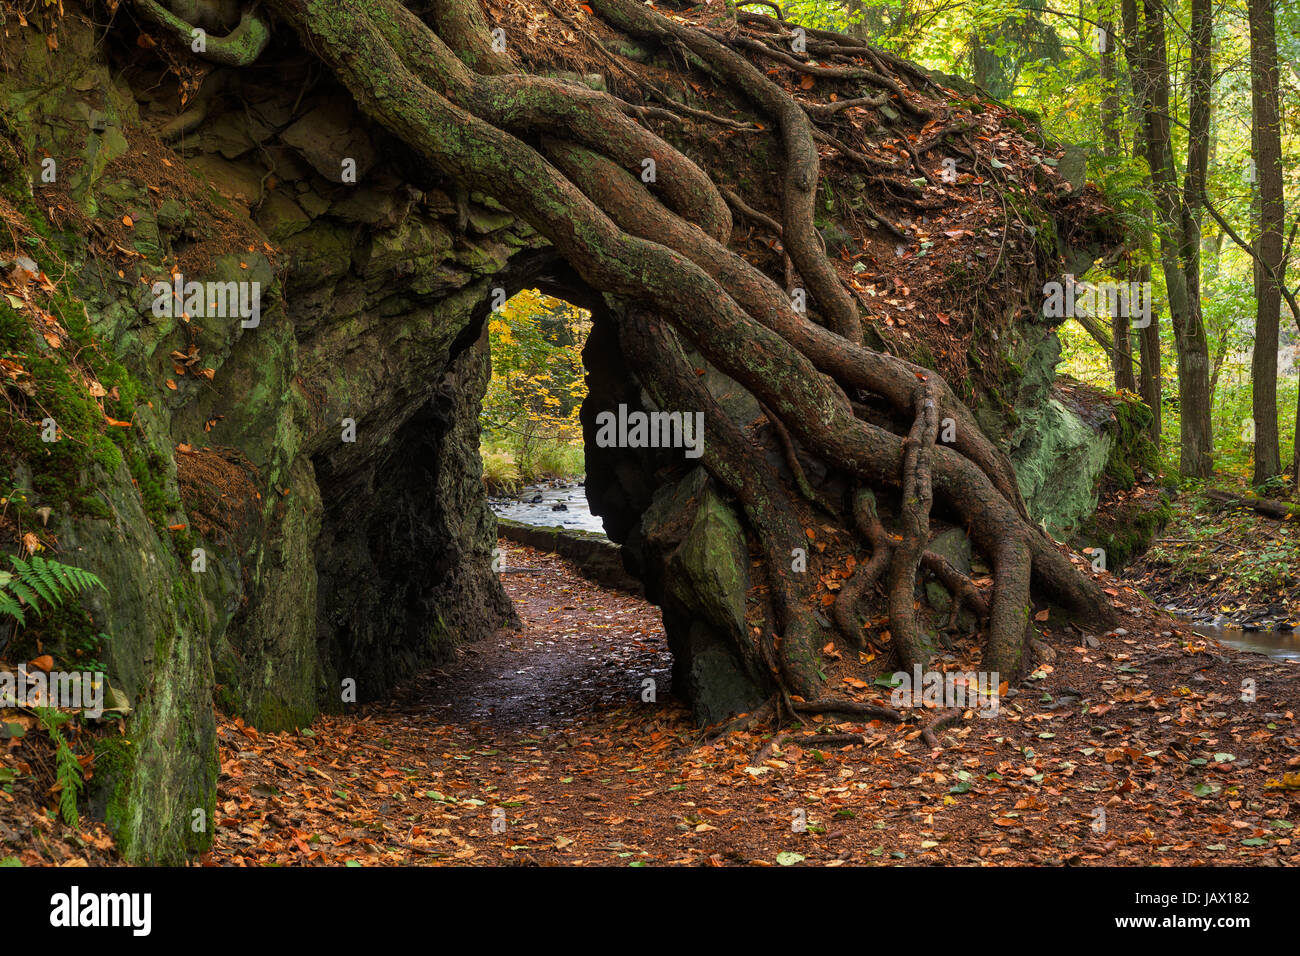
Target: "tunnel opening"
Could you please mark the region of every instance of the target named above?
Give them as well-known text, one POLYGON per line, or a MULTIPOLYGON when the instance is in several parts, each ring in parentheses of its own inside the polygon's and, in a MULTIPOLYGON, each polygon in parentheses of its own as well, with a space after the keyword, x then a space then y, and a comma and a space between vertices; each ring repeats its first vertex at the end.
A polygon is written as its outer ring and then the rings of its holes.
MULTIPOLYGON (((504 632, 524 626, 508 582, 538 577, 503 549, 484 477, 484 402, 491 404, 492 330, 501 308, 521 293, 549 306, 557 329, 566 324, 560 411, 580 456, 587 507, 603 529, 619 572, 638 585, 666 642, 665 666, 619 663, 619 693, 630 706, 672 695, 689 705, 697 722, 709 723, 752 708, 765 699, 761 679, 733 650, 746 630, 747 597, 751 592, 751 545, 728 500, 714 488, 702 464, 682 448, 608 439, 611 420, 659 411, 631 368, 619 336, 629 304, 593 290, 550 248, 526 248, 515 252, 497 270, 430 303, 428 337, 418 343, 425 376, 409 373, 412 343, 396 337, 364 361, 406 369, 400 383, 376 388, 373 406, 354 426, 363 441, 348 443, 325 431, 311 458, 321 497, 320 531, 316 537, 318 703, 338 711, 340 683, 355 684, 355 703, 388 699, 416 678, 426 696, 440 692, 422 676, 447 668, 504 632)), ((751 396, 692 351, 687 358, 733 415, 749 421, 759 414, 751 396)), ((592 601, 551 600, 542 611, 563 616, 566 606, 589 607, 592 601)), ((594 622, 607 632, 618 629, 614 619, 594 622)), ((628 636, 633 643, 646 637, 638 625, 628 636)))
MULTIPOLYGON (((660 610, 645 601, 642 585, 622 567, 621 548, 605 535, 605 520, 586 498, 589 453, 599 447, 587 443, 582 422, 600 416, 601 397, 591 397, 589 362, 603 353, 600 336, 588 352, 589 339, 598 319, 608 329, 609 309, 592 297, 550 283, 546 289, 526 286, 492 310, 484 325, 490 371, 479 414, 484 491, 499 522, 494 565, 519 620, 518 628, 506 628, 476 643, 472 671, 481 679, 449 697, 445 686, 431 691, 447 712, 471 719, 546 728, 619 706, 653 705, 671 694, 672 653, 667 647, 660 610)), ((594 370, 598 390, 604 385, 600 369, 594 370)))
POLYGON ((483 479, 494 512, 500 517, 538 526, 555 526, 604 534, 603 523, 587 506, 584 486, 586 469, 580 409, 588 394, 582 352, 592 325, 592 312, 534 288, 521 290, 491 314, 487 324, 491 371, 480 414, 483 479))

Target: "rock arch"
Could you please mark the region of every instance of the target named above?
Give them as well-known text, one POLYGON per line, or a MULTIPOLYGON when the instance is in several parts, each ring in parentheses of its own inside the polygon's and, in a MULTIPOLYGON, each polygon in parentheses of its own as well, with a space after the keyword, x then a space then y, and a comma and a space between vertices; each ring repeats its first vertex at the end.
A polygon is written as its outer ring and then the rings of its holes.
MULTIPOLYGON (((148 16, 118 18, 103 35, 87 8, 72 0, 55 50, 33 30, 0 44, 5 112, 4 199, 64 231, 42 251, 62 259, 95 349, 119 362, 138 402, 110 417, 132 424, 113 453, 73 462, 74 496, 48 495, 60 552, 103 575, 109 591, 89 599, 96 624, 113 633, 109 669, 133 708, 128 739, 97 772, 96 801, 135 860, 174 860, 204 844, 191 810, 212 807, 216 775, 211 699, 263 729, 293 727, 334 706, 346 677, 368 698, 511 613, 488 565, 493 532, 477 473, 477 403, 485 382, 484 322, 495 290, 538 286, 598 312, 586 359, 592 391, 582 417, 590 439, 596 411, 619 406, 705 409, 718 456, 700 463, 652 449, 589 449, 589 496, 651 598, 663 606, 683 690, 703 720, 717 720, 771 696, 818 695, 818 650, 826 640, 861 641, 866 608, 834 609, 817 582, 835 567, 893 553, 870 509, 911 542, 883 599, 867 600, 904 638, 929 520, 967 527, 1000 571, 986 653, 1019 668, 1032 569, 1048 594, 1104 617, 1107 601, 1032 524, 1010 463, 1020 414, 1041 408, 1050 390, 1054 333, 1035 306, 1043 282, 1114 242, 1113 225, 1094 196, 1058 170, 1069 158, 1012 112, 855 41, 809 33, 826 67, 783 52, 789 25, 753 14, 685 27, 627 0, 593 0, 590 31, 616 47, 599 78, 562 28, 508 63, 492 50, 479 3, 436 0, 413 13, 399 4, 274 0, 275 38, 224 63, 194 89, 199 64, 148 16), (149 283, 176 270, 210 281, 258 282, 266 296, 258 325, 151 313, 149 283), (1010 206, 985 248, 987 222, 958 223, 983 190, 1010 206), (928 398, 963 426, 954 448, 935 446, 928 398), (787 559, 811 532, 832 544, 801 578, 787 559), (931 168, 939 151, 962 159, 969 180, 944 185, 931 168), (206 499, 186 475, 225 474, 234 493, 206 499), (639 170, 644 149, 658 157, 655 191, 617 168, 639 170), (33 175, 41 155, 57 156, 65 178, 44 184, 33 175), (411 117, 422 107, 456 119, 433 134, 411 117), (797 279, 814 309, 797 314, 786 294, 797 279), (488 138, 451 156, 459 126, 488 138), (960 249, 935 276, 927 264, 951 243, 960 249), (190 573, 191 548, 210 552, 207 572, 190 573), (619 252, 613 265, 590 254, 604 242, 619 252), (351 40, 375 56, 358 72, 351 40), (766 80, 770 67, 802 93, 766 80)), ((16 475, 30 477, 40 462, 4 449, 16 475)), ((492 6, 503 18, 525 17, 540 2, 492 6)), ((92 425, 88 448, 115 426, 92 425)))

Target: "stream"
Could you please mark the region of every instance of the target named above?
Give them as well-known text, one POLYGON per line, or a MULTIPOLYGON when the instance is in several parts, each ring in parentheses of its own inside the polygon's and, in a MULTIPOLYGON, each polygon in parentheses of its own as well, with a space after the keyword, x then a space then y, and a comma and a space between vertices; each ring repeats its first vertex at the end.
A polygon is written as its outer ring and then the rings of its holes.
POLYGON ((489 498, 489 506, 497 516, 541 527, 561 526, 565 528, 605 534, 602 519, 590 511, 582 479, 560 479, 524 487, 516 496, 497 496, 489 498))
POLYGON ((1300 631, 1261 630, 1253 631, 1228 625, 1205 624, 1186 621, 1192 630, 1203 636, 1211 638, 1241 651, 1264 654, 1279 660, 1300 660, 1300 631))

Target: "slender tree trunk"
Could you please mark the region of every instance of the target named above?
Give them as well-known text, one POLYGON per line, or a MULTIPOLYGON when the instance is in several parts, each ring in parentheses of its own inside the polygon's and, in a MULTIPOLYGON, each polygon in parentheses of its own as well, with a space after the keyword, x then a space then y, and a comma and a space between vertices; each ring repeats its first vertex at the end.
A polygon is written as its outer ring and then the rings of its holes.
POLYGON ((1255 457, 1254 484, 1259 485, 1281 473, 1278 427, 1277 390, 1277 360, 1281 303, 1284 217, 1284 202, 1278 94, 1278 68, 1273 0, 1249 0, 1252 106, 1252 149, 1256 182, 1258 218, 1255 243, 1256 257, 1253 264, 1256 302, 1255 340, 1252 359, 1252 410, 1255 428, 1255 457))
MULTIPOLYGON (((1131 109, 1134 115, 1133 157, 1146 155, 1145 107, 1148 83, 1142 68, 1141 52, 1142 40, 1136 0, 1120 0, 1121 27, 1126 44, 1129 84, 1131 92, 1131 109)), ((1139 331, 1140 379, 1140 394, 1152 413, 1149 435, 1158 444, 1162 434, 1163 410, 1163 385, 1159 313, 1153 303, 1150 321, 1139 331)), ((1149 215, 1142 229, 1141 246, 1145 256, 1150 257, 1154 240, 1153 231, 1149 215)), ((1149 286, 1153 276, 1149 260, 1136 270, 1136 280, 1149 286)))
MULTIPOLYGON (((1139 332, 1139 343, 1141 363, 1140 372, 1140 394, 1152 412, 1152 420, 1149 431, 1152 440, 1158 443, 1162 433, 1162 380, 1159 323, 1159 313, 1153 306, 1150 323, 1139 332)), ((1138 273, 1138 281, 1146 283, 1151 282, 1151 268, 1149 264, 1141 267, 1138 273)))
MULTIPOLYGON (((1120 128, 1122 115, 1117 83, 1116 56, 1116 40, 1113 23, 1105 18, 1098 27, 1100 65, 1104 90, 1102 104, 1102 142, 1105 155, 1112 160, 1118 160, 1121 154, 1120 128)), ((1111 316, 1111 325, 1113 348, 1111 359, 1116 389, 1137 392, 1134 370, 1131 319, 1120 314, 1111 316)))
POLYGON ((869 39, 870 30, 867 21, 867 12, 866 5, 860 0, 848 0, 845 4, 848 23, 847 33, 856 39, 865 41, 869 39))
POLYGON ((1189 477, 1209 478, 1214 460, 1210 408, 1208 341, 1202 319, 1199 289, 1200 194, 1208 161, 1210 0, 1194 0, 1188 168, 1184 192, 1180 195, 1173 158, 1170 113, 1170 82, 1162 0, 1143 0, 1141 27, 1137 34, 1135 74, 1140 78, 1145 148, 1153 182, 1161 257, 1177 349, 1181 426, 1180 472, 1189 477))

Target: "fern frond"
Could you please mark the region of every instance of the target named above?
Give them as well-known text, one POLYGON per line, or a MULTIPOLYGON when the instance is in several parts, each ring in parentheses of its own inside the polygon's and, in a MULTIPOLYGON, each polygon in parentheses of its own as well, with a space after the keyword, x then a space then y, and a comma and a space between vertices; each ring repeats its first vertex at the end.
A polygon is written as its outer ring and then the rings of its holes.
MULTIPOLYGON (((42 559, 34 555, 31 563, 26 562, 14 555, 10 561, 18 572, 18 582, 36 592, 42 600, 51 605, 59 603, 57 592, 58 587, 57 582, 52 581, 48 573, 44 574, 35 566, 34 562, 42 559)), ((26 598, 35 608, 36 602, 26 598)))
MULTIPOLYGON (((34 555, 27 561, 12 554, 9 561, 15 572, 0 572, 4 577, 0 581, 0 596, 8 592, 36 613, 40 614, 40 602, 53 606, 60 604, 65 596, 79 593, 95 587, 107 590, 101 580, 89 571, 34 555)), ((9 604, 0 605, 0 612, 21 618, 18 614, 14 614, 9 604)))
POLYGON ((9 584, 9 589, 15 597, 39 614, 39 609, 37 606, 37 595, 20 580, 16 579, 9 584))
POLYGON ((10 616, 16 619, 20 626, 25 626, 25 615, 22 606, 11 593, 4 590, 0 590, 0 615, 10 616))

